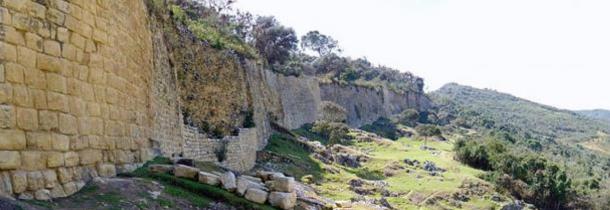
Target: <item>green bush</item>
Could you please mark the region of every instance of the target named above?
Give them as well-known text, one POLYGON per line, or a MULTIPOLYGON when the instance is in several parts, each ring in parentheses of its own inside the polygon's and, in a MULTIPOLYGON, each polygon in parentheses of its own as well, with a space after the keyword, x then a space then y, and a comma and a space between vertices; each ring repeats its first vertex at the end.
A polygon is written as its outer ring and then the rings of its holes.
POLYGON ((323 121, 316 121, 313 126, 312 131, 317 133, 324 137, 324 138, 328 139, 328 144, 331 145, 338 144, 347 143, 346 140, 352 139, 349 135, 349 129, 346 124, 340 123, 331 122, 323 121))
POLYGON ((395 124, 390 121, 389 119, 385 118, 380 118, 371 124, 362 126, 361 129, 367 131, 367 132, 371 132, 383 137, 386 138, 393 140, 397 140, 400 136, 398 129, 395 124))

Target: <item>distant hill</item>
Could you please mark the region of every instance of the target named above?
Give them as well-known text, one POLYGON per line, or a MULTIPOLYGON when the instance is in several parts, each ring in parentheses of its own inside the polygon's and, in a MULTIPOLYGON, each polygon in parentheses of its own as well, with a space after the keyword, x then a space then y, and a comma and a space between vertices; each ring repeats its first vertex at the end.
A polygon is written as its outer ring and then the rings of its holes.
POLYGON ((594 109, 596 110, 584 110, 576 111, 579 113, 586 116, 596 119, 602 120, 606 122, 610 123, 610 110, 598 109, 594 109))
POLYGON ((449 101, 458 109, 462 112, 472 112, 489 121, 493 124, 493 127, 507 129, 518 133, 523 137, 568 142, 579 142, 598 135, 600 131, 607 133, 610 128, 606 125, 600 122, 572 111, 560 109, 519 98, 509 94, 487 89, 479 89, 452 83, 444 86, 430 95, 440 104, 445 104, 449 101))

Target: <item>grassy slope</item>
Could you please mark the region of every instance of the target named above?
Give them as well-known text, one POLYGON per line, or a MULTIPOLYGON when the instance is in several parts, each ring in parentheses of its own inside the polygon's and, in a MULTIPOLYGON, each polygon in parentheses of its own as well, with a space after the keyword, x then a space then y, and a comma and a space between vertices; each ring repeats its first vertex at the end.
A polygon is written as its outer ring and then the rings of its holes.
MULTIPOLYGON (((441 176, 429 176, 424 170, 411 167, 412 174, 403 170, 391 177, 382 179, 389 184, 388 189, 393 192, 405 194, 396 198, 387 198, 390 203, 398 209, 437 209, 441 207, 451 208, 448 204, 426 205, 422 201, 434 194, 443 193, 449 194, 459 190, 460 185, 466 180, 486 182, 476 177, 484 172, 461 164, 453 159, 452 142, 437 142, 429 141, 427 145, 436 148, 438 153, 433 155, 431 151, 424 151, 419 148, 424 142, 406 138, 402 138, 396 141, 388 141, 383 145, 376 143, 355 143, 352 147, 362 151, 367 151, 372 158, 369 162, 364 163, 361 168, 353 169, 334 164, 327 165, 311 157, 309 153, 288 139, 284 138, 272 138, 266 150, 294 160, 302 160, 298 165, 307 168, 313 168, 317 170, 302 170, 302 168, 292 168, 287 164, 284 173, 294 174, 298 177, 310 173, 323 178, 315 186, 316 190, 323 196, 336 200, 349 200, 357 195, 349 189, 348 182, 352 179, 369 176, 371 172, 382 173, 386 165, 392 162, 398 162, 405 167, 402 161, 406 158, 419 160, 422 164, 426 160, 435 162, 438 166, 449 170, 441 176), (334 174, 326 173, 318 168, 333 167, 339 169, 340 173, 334 174)), ((475 209, 487 207, 497 207, 497 204, 483 198, 477 198, 473 197, 470 201, 463 204, 462 209, 475 209)), ((381 194, 378 193, 368 197, 381 198, 381 194)), ((281 163, 274 163, 281 166, 281 163)))

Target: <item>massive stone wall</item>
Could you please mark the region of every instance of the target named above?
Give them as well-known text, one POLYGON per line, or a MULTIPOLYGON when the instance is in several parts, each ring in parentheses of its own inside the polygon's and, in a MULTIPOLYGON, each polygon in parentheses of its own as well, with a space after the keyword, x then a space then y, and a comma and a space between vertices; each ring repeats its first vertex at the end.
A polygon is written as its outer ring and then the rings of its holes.
POLYGON ((0 153, 0 193, 17 196, 21 198, 36 198, 61 197, 74 193, 94 176, 113 176, 118 171, 133 169, 135 165, 149 158, 149 139, 151 131, 150 108, 150 96, 152 60, 152 42, 147 20, 147 12, 142 1, 84 0, 49 0, 41 1, 19 0, 0 0, 1 33, 0 48, 0 153))

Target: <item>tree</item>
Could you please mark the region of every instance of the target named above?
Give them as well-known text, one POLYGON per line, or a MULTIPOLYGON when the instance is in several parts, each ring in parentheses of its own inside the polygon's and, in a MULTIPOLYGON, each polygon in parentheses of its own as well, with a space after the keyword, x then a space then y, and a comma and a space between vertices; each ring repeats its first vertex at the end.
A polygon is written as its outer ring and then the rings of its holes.
POLYGON ((418 111, 414 109, 407 109, 400 114, 399 121, 402 124, 408 126, 414 126, 418 120, 419 120, 420 116, 418 111))
POLYGON ((342 50, 338 46, 338 41, 329 36, 322 34, 318 31, 309 31, 306 35, 302 36, 301 41, 301 47, 304 49, 309 49, 318 53, 320 56, 327 55, 334 52, 339 52, 342 50))
POLYGON ((265 57, 269 65, 272 65, 277 63, 282 64, 288 60, 293 52, 297 50, 298 39, 297 39, 295 31, 291 28, 283 27, 274 17, 269 16, 265 17, 260 17, 257 19, 253 29, 254 41, 254 45, 261 55, 265 57))
POLYGON ((433 125, 419 125, 421 126, 417 126, 416 129, 417 133, 421 136, 424 137, 425 142, 426 140, 425 145, 426 145, 428 136, 429 137, 435 136, 439 136, 442 134, 440 129, 437 126, 433 125))

